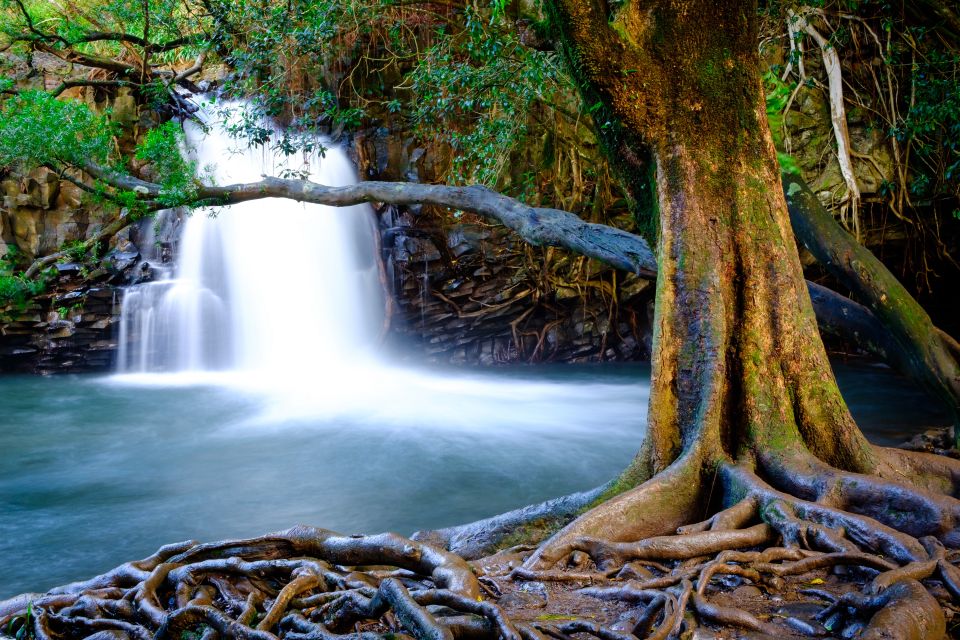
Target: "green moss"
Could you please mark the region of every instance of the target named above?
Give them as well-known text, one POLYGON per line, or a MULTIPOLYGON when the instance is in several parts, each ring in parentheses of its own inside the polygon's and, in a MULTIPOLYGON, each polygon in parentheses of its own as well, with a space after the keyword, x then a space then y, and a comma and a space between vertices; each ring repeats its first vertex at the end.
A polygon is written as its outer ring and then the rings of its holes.
POLYGON ((496 545, 497 550, 507 549, 520 545, 538 544, 565 526, 573 518, 547 517, 529 522, 519 527, 503 538, 496 545))
POLYGON ((584 508, 581 512, 584 512, 636 487, 649 479, 650 473, 644 468, 638 455, 631 463, 596 499, 584 508))

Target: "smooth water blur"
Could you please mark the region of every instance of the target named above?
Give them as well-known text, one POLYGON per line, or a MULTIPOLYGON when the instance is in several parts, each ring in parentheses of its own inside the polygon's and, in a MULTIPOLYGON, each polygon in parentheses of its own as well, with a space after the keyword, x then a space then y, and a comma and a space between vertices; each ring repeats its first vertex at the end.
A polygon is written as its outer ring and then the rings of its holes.
MULTIPOLYGON (((332 207, 270 198, 198 211, 187 219, 180 238, 176 266, 164 279, 127 288, 124 298, 119 339, 118 368, 121 372, 252 371, 295 379, 311 371, 333 374, 341 363, 356 363, 362 353, 371 351, 383 322, 383 293, 375 257, 375 224, 370 206, 332 207)), ((315 140, 328 148, 321 154, 284 156, 261 147, 241 150, 228 129, 250 115, 244 102, 204 103, 200 113, 209 128, 190 121, 184 124, 190 157, 219 185, 259 181, 263 175, 282 176, 295 174, 330 187, 357 183, 356 169, 342 148, 322 140, 315 140)), ((258 124, 279 134, 279 129, 267 121, 258 124)))
POLYGON ((348 532, 411 531, 465 522, 535 501, 598 485, 629 461, 643 432, 647 386, 643 370, 550 368, 473 375, 379 368, 379 378, 349 380, 333 389, 316 382, 312 396, 306 389, 255 389, 256 379, 218 377, 214 385, 186 376, 0 378, 0 401, 4 406, 0 447, 0 598, 27 590, 41 590, 102 571, 124 561, 149 554, 162 543, 191 537, 204 540, 255 535, 302 522, 348 532))
MULTIPOLYGON (((302 387, 276 388, 240 375, 204 381, 203 376, 0 377, 0 599, 23 591, 40 590, 99 573, 175 540, 250 536, 305 523, 351 533, 391 530, 403 533, 466 522, 544 499, 599 485, 628 464, 642 437, 646 412, 648 367, 607 365, 524 367, 482 372, 379 368, 377 375, 364 380, 347 375, 339 386, 304 379, 302 387)), ((913 428, 941 424, 946 420, 934 404, 884 367, 837 365, 841 386, 863 428, 879 443, 902 441, 913 428)))

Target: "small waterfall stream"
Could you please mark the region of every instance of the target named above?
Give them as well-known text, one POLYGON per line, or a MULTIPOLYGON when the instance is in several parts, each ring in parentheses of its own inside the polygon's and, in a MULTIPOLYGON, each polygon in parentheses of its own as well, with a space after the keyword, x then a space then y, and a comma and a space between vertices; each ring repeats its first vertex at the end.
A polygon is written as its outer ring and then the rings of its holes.
MULTIPOLYGON (((375 257, 374 226, 369 206, 335 208, 280 199, 267 199, 196 212, 186 219, 174 268, 153 281, 128 288, 124 295, 119 339, 118 368, 119 373, 167 373, 231 371, 292 375, 324 369, 328 371, 359 357, 372 343, 382 323, 383 303, 375 257)), ((315 182, 337 186, 355 183, 357 179, 352 163, 342 149, 330 144, 323 157, 277 156, 262 148, 238 151, 237 144, 207 112, 208 132, 195 123, 185 124, 189 152, 219 184, 255 181, 263 176, 303 170, 315 182)), ((231 104, 237 119, 244 104, 231 104)))

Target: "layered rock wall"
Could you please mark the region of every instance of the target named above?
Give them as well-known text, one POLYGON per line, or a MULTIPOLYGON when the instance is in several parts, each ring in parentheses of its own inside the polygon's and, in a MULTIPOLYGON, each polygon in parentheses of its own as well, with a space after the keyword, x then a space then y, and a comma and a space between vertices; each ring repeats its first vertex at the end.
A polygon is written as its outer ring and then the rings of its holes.
MULTIPOLYGON (((649 355, 653 289, 649 281, 619 273, 601 264, 559 250, 529 247, 500 225, 492 225, 471 215, 424 206, 401 207, 385 206, 378 211, 384 261, 395 303, 391 326, 391 344, 406 356, 435 363, 481 365, 526 362, 580 362, 646 359, 649 355)), ((437 182, 449 160, 447 149, 421 146, 413 137, 381 129, 359 133, 352 142, 360 174, 368 179, 437 182)), ((583 149, 588 161, 599 159, 596 147, 583 149)), ((535 156, 539 151, 532 141, 526 152, 535 156)), ((631 226, 628 213, 618 224, 631 226)))

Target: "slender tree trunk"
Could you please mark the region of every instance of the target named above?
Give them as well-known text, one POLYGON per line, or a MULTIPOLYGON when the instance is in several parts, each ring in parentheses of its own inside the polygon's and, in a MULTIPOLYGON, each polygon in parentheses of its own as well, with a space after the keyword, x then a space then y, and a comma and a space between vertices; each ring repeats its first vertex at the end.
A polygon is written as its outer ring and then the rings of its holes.
POLYGON ((934 326, 929 316, 897 279, 874 255, 846 232, 824 208, 803 180, 796 175, 785 175, 783 181, 793 227, 798 238, 826 269, 867 306, 887 329, 896 343, 896 364, 931 393, 943 401, 953 420, 955 437, 960 436, 960 368, 954 340, 934 326))

